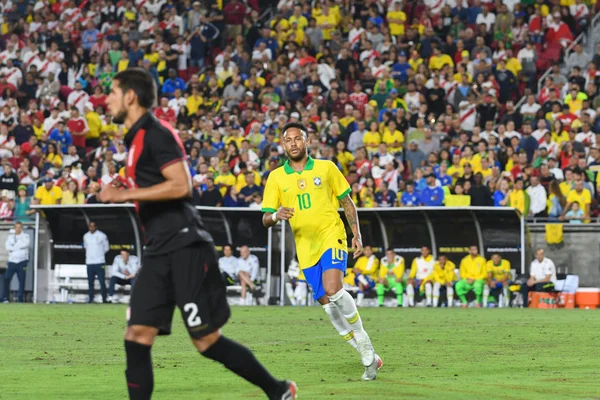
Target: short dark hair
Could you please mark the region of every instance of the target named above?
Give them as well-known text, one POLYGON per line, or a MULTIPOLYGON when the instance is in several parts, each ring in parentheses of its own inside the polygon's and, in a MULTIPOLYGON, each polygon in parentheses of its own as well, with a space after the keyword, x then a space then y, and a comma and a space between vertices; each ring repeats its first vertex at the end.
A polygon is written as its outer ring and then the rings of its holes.
POLYGON ((148 109, 152 107, 156 100, 156 85, 154 79, 149 72, 141 68, 130 68, 116 74, 113 79, 114 80, 118 81, 120 87, 124 93, 131 89, 138 96, 138 104, 142 107, 148 109))
POLYGON ((283 136, 288 129, 290 129, 294 128, 299 130, 305 133, 306 136, 308 136, 308 132, 306 127, 302 124, 300 123, 293 122, 286 124, 281 131, 281 135, 283 136))

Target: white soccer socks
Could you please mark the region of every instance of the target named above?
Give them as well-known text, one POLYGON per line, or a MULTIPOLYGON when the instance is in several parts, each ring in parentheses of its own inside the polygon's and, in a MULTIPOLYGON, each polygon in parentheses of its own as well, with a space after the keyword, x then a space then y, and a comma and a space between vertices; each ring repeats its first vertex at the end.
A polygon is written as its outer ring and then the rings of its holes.
POLYGON ((361 307, 363 305, 364 293, 362 292, 358 292, 357 295, 356 301, 356 305, 357 307, 361 307))
POLYGON ((307 298, 308 292, 307 283, 305 282, 298 282, 296 286, 294 294, 296 299, 297 304, 301 306, 306 306, 307 304, 307 298))
POLYGON ((296 306, 297 304, 294 289, 291 282, 286 282, 285 284, 286 294, 292 306, 296 306))
POLYGON ((485 284, 483 290, 483 308, 486 308, 488 304, 488 300, 490 292, 490 288, 488 284, 485 284))
POLYGON ((343 289, 342 289, 332 296, 329 296, 329 300, 336 305, 343 316, 352 328, 357 341, 361 341, 366 339, 369 340, 369 336, 363 328, 362 322, 355 303, 351 295, 343 289))
POLYGON ((454 290, 452 286, 447 286, 446 289, 446 294, 448 305, 448 307, 453 307, 454 303, 454 290))
POLYGON ((431 282, 426 282, 428 283, 425 283, 426 304, 428 307, 432 306, 432 286, 431 282))
POLYGON ((330 319, 334 327, 342 338, 355 349, 359 348, 358 347, 357 342, 354 336, 354 332, 352 328, 346 319, 341 313, 337 307, 334 303, 328 303, 322 306, 323 310, 324 310, 330 319))
POLYGON ((414 307, 414 299, 415 295, 414 291, 414 287, 412 284, 408 284, 406 288, 406 292, 408 299, 408 306, 410 307, 414 307))
POLYGON ((433 307, 436 308, 438 307, 440 294, 441 285, 437 282, 435 282, 433 286, 433 307))

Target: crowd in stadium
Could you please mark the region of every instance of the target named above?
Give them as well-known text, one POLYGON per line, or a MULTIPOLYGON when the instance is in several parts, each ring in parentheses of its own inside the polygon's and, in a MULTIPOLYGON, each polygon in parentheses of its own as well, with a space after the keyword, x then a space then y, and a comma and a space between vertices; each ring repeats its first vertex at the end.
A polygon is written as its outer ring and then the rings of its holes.
POLYGON ((114 124, 104 105, 115 73, 134 66, 146 69, 155 78, 159 99, 154 115, 174 125, 188 154, 196 205, 260 208, 262 189, 270 171, 286 161, 278 142, 281 127, 295 120, 308 127, 311 157, 332 160, 346 174, 358 207, 463 206, 512 206, 529 215, 582 224, 598 214, 596 174, 600 165, 596 133, 600 133, 600 47, 591 55, 579 44, 564 58, 566 48, 589 26, 597 7, 594 0, 341 0, 280 0, 271 16, 260 17, 269 6, 254 0, 134 0, 37 0, 1 0, 0 83, 0 155, 3 167, 0 178, 0 218, 29 219, 33 213, 29 204, 93 204, 102 185, 127 187, 125 129, 114 124), (551 65, 554 69, 538 90, 538 79, 551 65), (516 109, 515 105, 525 95, 528 100, 516 109))

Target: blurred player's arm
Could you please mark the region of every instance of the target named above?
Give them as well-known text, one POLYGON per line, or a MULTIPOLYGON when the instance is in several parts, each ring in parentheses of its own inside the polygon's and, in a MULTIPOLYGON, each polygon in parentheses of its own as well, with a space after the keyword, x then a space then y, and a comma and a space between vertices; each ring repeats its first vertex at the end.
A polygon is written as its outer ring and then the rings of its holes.
POLYGON ((144 188, 134 188, 126 190, 120 190, 111 185, 107 185, 100 193, 100 200, 104 202, 111 202, 118 203, 136 201, 165 201, 191 197, 192 193, 192 183, 188 166, 181 146, 175 139, 174 135, 162 133, 156 130, 149 130, 146 134, 151 136, 147 141, 150 145, 150 153, 154 162, 159 165, 164 181, 159 184, 144 188))
POLYGON ((184 198, 191 196, 191 181, 188 168, 185 162, 183 160, 169 164, 161 170, 165 182, 145 188, 134 188, 126 190, 120 190, 111 185, 107 185, 100 193, 100 200, 104 202, 121 203, 135 201, 161 201, 174 200, 184 198))
POLYGON ((416 258, 412 260, 408 281, 407 279, 407 283, 413 283, 414 280, 416 276, 417 270, 417 260, 416 258))

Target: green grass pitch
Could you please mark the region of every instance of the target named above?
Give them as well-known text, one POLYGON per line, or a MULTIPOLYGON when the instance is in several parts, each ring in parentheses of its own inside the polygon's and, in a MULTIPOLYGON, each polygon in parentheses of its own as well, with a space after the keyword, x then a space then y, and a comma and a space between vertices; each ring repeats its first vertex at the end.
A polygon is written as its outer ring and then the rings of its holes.
MULTIPOLYGON (((357 353, 340 339, 320 308, 258 307, 254 308, 233 308, 232 320, 224 329, 224 334, 249 346, 277 377, 294 379, 298 383, 300 400, 345 399, 600 399, 600 311, 571 310, 467 309, 361 309, 361 314, 375 346, 385 363, 375 382, 362 382, 360 378, 363 370, 357 353)), ((32 305, 0 304, 0 399, 125 399, 123 332, 125 325, 125 305, 32 305)), ((154 399, 201 399, 206 400, 265 399, 261 392, 218 365, 197 354, 186 335, 180 315, 176 312, 173 336, 158 338, 153 351, 155 378, 154 399)))

